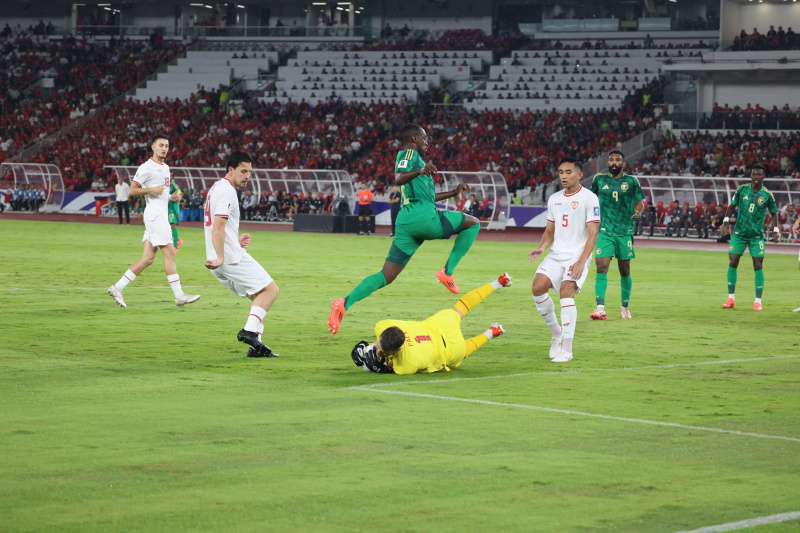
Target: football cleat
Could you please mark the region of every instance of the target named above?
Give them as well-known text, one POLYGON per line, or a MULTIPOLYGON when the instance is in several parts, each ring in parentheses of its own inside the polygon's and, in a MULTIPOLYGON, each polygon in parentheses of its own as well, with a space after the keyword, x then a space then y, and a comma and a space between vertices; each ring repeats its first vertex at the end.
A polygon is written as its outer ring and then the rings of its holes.
POLYGON ((184 293, 181 297, 175 298, 175 302, 176 306, 181 307, 187 304, 193 303, 200 299, 200 295, 192 295, 184 293))
POLYGON ((549 352, 549 357, 551 360, 558 356, 561 351, 561 348, 563 340, 563 332, 562 335, 558 337, 553 337, 551 340, 551 346, 549 352))
POLYGON ((599 308, 596 311, 591 314, 590 313, 590 318, 594 320, 606 320, 607 316, 604 310, 599 308))
POLYGON ((251 346, 251 348, 255 350, 256 355, 251 356, 248 350, 248 357, 269 357, 272 352, 269 348, 260 341, 258 337, 258 333, 242 329, 237 333, 237 340, 251 346))
POLYGON ((436 273, 436 278, 446 287, 454 294, 458 294, 460 292, 452 276, 447 275, 444 268, 436 273))
POLYGON ((328 320, 328 326, 331 333, 335 335, 338 331, 342 320, 346 312, 344 299, 335 299, 331 305, 331 311, 328 320))
POLYGON ((123 299, 123 293, 116 288, 114 284, 107 289, 107 293, 114 298, 117 305, 123 308, 127 307, 123 299))
POLYGON ((632 317, 629 308, 625 307, 621 307, 621 318, 624 319, 632 319, 632 317))
POLYGON ((753 311, 762 311, 762 304, 758 302, 755 302, 753 306, 753 311))
POLYGON ((497 281, 504 287, 509 287, 512 283, 512 279, 508 272, 504 273, 498 277, 497 281))
MULTIPOLYGON (((247 357, 251 357, 255 358, 262 357, 279 357, 279 354, 275 353, 270 350, 267 355, 261 355, 257 349, 252 346, 250 346, 248 350, 247 357)), ((269 347, 266 348, 269 350, 269 347)))
POLYGON ((555 363, 567 362, 573 360, 573 353, 567 352, 562 349, 560 349, 556 356, 551 358, 551 361, 555 363))
POLYGON ((490 329, 492 333, 494 338, 496 338, 505 333, 505 330, 503 326, 497 323, 493 323, 492 325, 491 323, 490 329))
POLYGON ((800 307, 799 307, 795 309, 794 308, 793 312, 800 312, 800 307))
POLYGON ((735 300, 732 298, 728 298, 728 299, 722 306, 722 308, 726 308, 731 309, 735 307, 735 300))

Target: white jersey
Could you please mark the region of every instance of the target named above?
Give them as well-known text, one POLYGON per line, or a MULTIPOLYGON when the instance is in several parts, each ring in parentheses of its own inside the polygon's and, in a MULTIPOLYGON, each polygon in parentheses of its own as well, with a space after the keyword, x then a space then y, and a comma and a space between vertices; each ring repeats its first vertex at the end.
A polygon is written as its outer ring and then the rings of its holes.
POLYGON ((239 225, 240 215, 238 198, 235 187, 226 177, 215 183, 208 192, 204 212, 204 225, 207 259, 213 260, 218 258, 212 242, 212 228, 215 220, 219 217, 226 218, 224 246, 224 264, 238 264, 247 251, 239 245, 239 225))
POLYGON ((115 184, 115 195, 116 201, 123 202, 127 202, 129 198, 129 185, 124 182, 121 184, 115 184))
POLYGON ((581 186, 577 192, 567 195, 563 189, 549 197, 547 211, 547 220, 555 225, 554 241, 550 249, 550 254, 556 254, 556 256, 579 255, 583 252, 588 237, 587 224, 600 222, 600 210, 598 197, 588 189, 581 186))
POLYGON ((142 188, 153 188, 164 184, 164 188, 161 194, 157 196, 151 194, 146 196, 146 206, 143 214, 144 220, 153 220, 158 216, 162 216, 166 217, 168 212, 168 204, 170 196, 170 173, 168 165, 164 163, 158 163, 151 158, 146 162, 139 166, 132 182, 136 183, 142 188))

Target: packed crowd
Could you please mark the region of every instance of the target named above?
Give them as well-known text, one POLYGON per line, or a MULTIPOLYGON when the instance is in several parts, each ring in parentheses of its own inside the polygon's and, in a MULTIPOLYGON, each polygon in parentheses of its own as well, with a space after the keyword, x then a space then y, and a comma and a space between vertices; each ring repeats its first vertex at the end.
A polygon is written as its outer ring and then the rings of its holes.
POLYGON ((568 155, 586 160, 653 125, 652 106, 628 106, 619 111, 553 112, 470 112, 458 110, 448 114, 440 107, 404 107, 384 104, 354 105, 333 101, 314 106, 303 103, 271 103, 253 99, 245 101, 232 112, 207 105, 208 95, 199 92, 187 101, 157 101, 147 105, 125 100, 117 104, 103 116, 91 117, 81 130, 68 132, 35 157, 36 162, 51 162, 61 167, 67 190, 87 190, 98 175, 106 184, 111 178, 103 165, 133 165, 147 158, 148 139, 155 133, 167 133, 171 146, 169 162, 172 166, 218 167, 232 149, 243 148, 254 154, 260 168, 345 169, 360 181, 371 181, 380 193, 392 179, 394 158, 399 147, 394 133, 406 122, 425 124, 431 139, 430 157, 442 171, 496 171, 504 174, 513 189, 553 179, 555 162, 568 155))
POLYGON ((0 163, 38 140, 65 127, 70 123, 92 112, 122 93, 130 89, 155 71, 160 64, 169 61, 184 50, 184 46, 174 42, 167 45, 152 45, 147 41, 112 40, 95 42, 92 37, 77 39, 70 37, 54 39, 34 28, 12 30, 7 26, 0 34, 0 151, 0 163), (53 78, 53 88, 46 90, 35 86, 35 82, 42 78, 53 78))
POLYGON ((715 177, 722 176, 745 176, 750 165, 760 162, 768 168, 768 175, 800 178, 800 133, 783 131, 761 135, 744 132, 729 131, 724 134, 720 132, 714 134, 700 131, 683 131, 679 137, 669 134, 664 138, 655 142, 655 146, 650 155, 635 164, 633 170, 634 174, 658 175, 689 175, 715 177))
POLYGON ((710 114, 706 114, 701 118, 700 127, 704 129, 779 129, 783 130, 800 129, 800 108, 793 110, 787 103, 780 108, 774 106, 768 110, 756 103, 755 107, 749 103, 743 108, 737 105, 730 107, 728 103, 721 107, 717 102, 710 114))
POLYGON ((735 37, 733 43, 728 49, 732 51, 756 51, 779 50, 796 50, 800 49, 800 39, 790 26, 785 31, 781 25, 777 30, 771 25, 769 31, 765 34, 761 34, 756 27, 749 35, 743 28, 739 35, 735 37))

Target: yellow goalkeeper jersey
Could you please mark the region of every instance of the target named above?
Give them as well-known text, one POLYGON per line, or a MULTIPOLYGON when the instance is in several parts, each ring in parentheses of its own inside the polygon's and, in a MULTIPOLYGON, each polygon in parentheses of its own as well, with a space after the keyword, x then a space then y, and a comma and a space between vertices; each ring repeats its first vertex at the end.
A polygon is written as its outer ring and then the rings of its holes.
POLYGON ((376 339, 387 328, 395 326, 399 328, 405 333, 406 341, 398 353, 390 357, 387 363, 398 374, 430 373, 457 367, 463 361, 466 351, 466 345, 460 327, 461 318, 456 311, 449 309, 440 312, 422 322, 411 321, 385 320, 378 322, 375 327, 376 339))

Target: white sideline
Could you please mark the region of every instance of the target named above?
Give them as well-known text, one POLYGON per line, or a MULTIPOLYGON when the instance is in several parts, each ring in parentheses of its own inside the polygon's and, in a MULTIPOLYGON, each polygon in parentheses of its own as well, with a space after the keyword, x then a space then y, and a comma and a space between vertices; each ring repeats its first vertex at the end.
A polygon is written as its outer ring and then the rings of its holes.
POLYGON ((707 361, 634 367, 581 369, 523 373, 465 378, 459 378, 430 380, 398 381, 354 386, 346 388, 364 390, 372 388, 420 384, 441 383, 510 378, 541 375, 578 374, 592 372, 614 372, 685 367, 712 365, 780 359, 795 358, 800 357, 800 353, 784 355, 715 361, 707 361))
POLYGON ((696 426, 674 423, 622 417, 546 407, 472 399, 399 391, 394 391, 369 388, 350 387, 350 389, 423 398, 444 400, 495 406, 516 408, 596 418, 619 421, 703 431, 744 436, 800 442, 800 438, 770 435, 696 426))
POLYGON ((718 533, 737 530, 747 528, 768 524, 778 523, 798 519, 800 519, 800 510, 794 512, 790 512, 760 517, 751 519, 728 523, 704 527, 698 529, 682 531, 677 533, 718 533))

